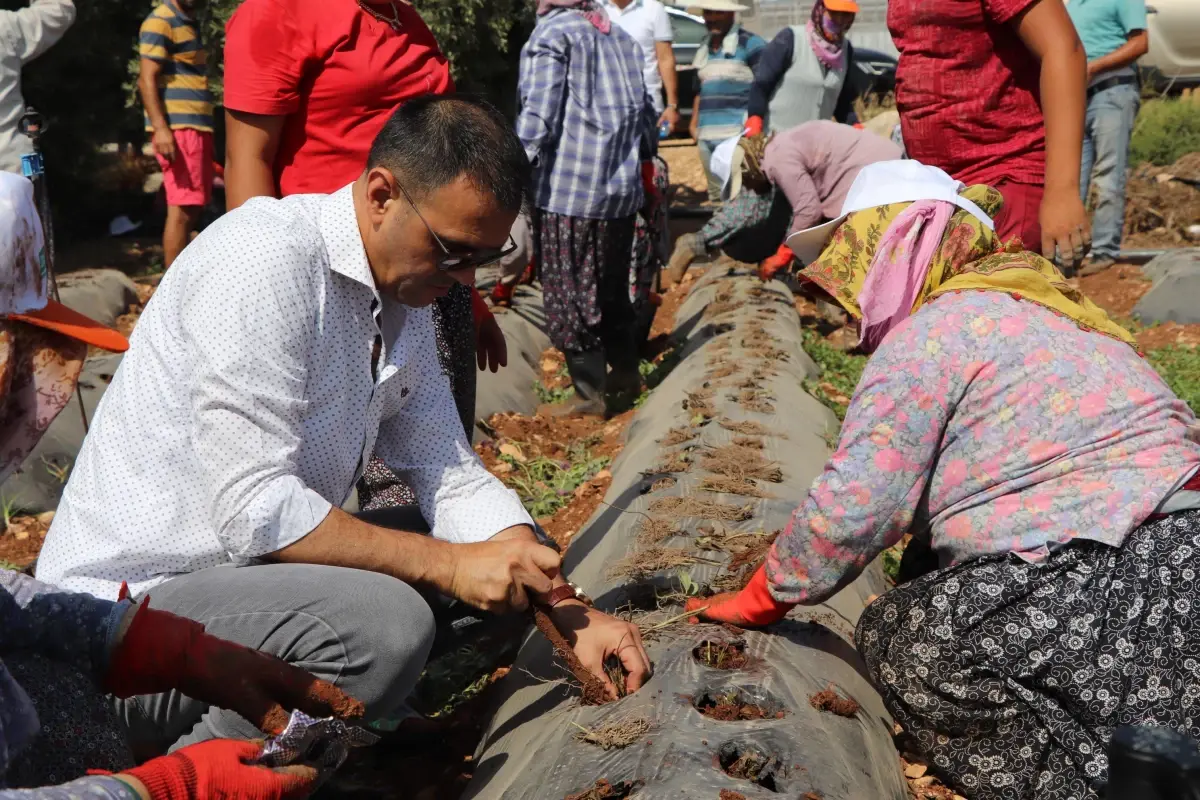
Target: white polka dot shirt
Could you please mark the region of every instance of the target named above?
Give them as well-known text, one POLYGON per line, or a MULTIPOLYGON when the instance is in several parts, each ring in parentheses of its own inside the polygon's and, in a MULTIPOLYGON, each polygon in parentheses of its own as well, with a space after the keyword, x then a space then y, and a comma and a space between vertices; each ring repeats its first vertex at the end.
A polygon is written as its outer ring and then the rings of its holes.
POLYGON ((292 544, 313 530, 335 505, 344 504, 373 451, 412 487, 436 538, 456 542, 481 541, 512 525, 532 523, 516 496, 483 468, 467 441, 436 353, 431 308, 410 308, 376 291, 356 221, 350 186, 334 194, 254 199, 206 229, 175 262, 141 316, 124 359, 96 412, 38 562, 39 580, 113 599, 124 579, 135 594, 175 575, 228 563, 246 563, 292 544), (372 375, 372 348, 380 341, 377 377, 372 375))

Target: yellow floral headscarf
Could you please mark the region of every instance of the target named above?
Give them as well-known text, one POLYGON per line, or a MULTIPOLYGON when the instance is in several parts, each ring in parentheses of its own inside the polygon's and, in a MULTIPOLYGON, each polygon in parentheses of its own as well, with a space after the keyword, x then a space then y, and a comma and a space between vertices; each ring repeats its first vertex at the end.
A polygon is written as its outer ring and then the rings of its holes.
MULTIPOLYGON (((1104 311, 1066 281, 1051 262, 1034 253, 1003 246, 996 234, 970 212, 960 209, 953 214, 910 313, 914 313, 928 301, 947 292, 966 290, 1002 291, 1020 299, 1032 301, 1072 319, 1081 326, 1135 346, 1133 335, 1112 321, 1104 311)), ((912 203, 895 203, 854 212, 838 227, 819 257, 800 271, 801 275, 821 287, 857 319, 863 318, 858 300, 881 238, 893 221, 912 203)), ((976 185, 964 189, 961 195, 975 203, 992 218, 1004 203, 999 192, 988 186, 976 185)))

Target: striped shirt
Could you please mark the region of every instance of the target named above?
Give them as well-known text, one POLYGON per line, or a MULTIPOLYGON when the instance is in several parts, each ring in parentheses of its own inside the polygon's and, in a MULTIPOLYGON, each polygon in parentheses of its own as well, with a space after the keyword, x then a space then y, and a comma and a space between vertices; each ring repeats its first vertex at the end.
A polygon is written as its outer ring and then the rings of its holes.
POLYGON ((740 134, 744 126, 754 77, 753 69, 767 44, 761 37, 735 25, 727 34, 715 52, 711 48, 711 33, 705 36, 696 52, 693 64, 697 67, 700 84, 700 98, 698 128, 698 139, 705 141, 721 141, 740 134))
POLYGON ((577 10, 555 10, 540 18, 521 55, 519 89, 522 106, 516 130, 535 169, 534 204, 542 210, 561 215, 593 219, 616 219, 633 215, 643 204, 640 162, 652 158, 657 115, 644 86, 642 52, 634 40, 617 26, 604 35, 577 10))
MULTIPOLYGON (((206 53, 200 31, 194 19, 183 12, 173 0, 165 0, 155 8, 142 24, 139 37, 139 53, 141 57, 160 63, 162 67, 159 77, 159 85, 169 126, 173 129, 189 128, 209 132, 213 131, 213 98, 208 86, 206 53)), ((154 129, 147 115, 145 122, 147 132, 154 129)))

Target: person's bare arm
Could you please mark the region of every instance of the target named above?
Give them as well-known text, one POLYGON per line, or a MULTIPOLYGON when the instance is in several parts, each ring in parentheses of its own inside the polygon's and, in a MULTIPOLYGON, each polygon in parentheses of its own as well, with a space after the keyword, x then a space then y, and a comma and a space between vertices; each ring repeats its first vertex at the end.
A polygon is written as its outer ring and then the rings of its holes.
POLYGON ((282 115, 260 115, 226 110, 226 163, 225 182, 227 210, 233 210, 255 196, 275 197, 277 193, 274 171, 274 163, 286 117, 282 115))
POLYGON ((318 526, 302 538, 268 556, 272 560, 287 563, 319 564, 364 570, 389 575, 410 584, 430 587, 476 607, 491 611, 522 610, 528 605, 527 593, 544 594, 552 589, 552 576, 558 576, 559 556, 552 550, 538 543, 526 525, 507 529, 487 541, 467 544, 446 542, 423 534, 387 529, 369 524, 335 507, 318 526))
POLYGON ((656 41, 655 45, 659 72, 663 82, 663 86, 666 98, 666 107, 660 117, 660 125, 663 120, 668 121, 673 129, 678 122, 680 117, 678 110, 678 85, 674 52, 670 41, 656 41))
POLYGON ((158 79, 162 70, 162 64, 154 59, 142 57, 140 61, 139 77, 137 83, 140 97, 153 130, 152 137, 152 144, 156 152, 169 162, 174 160, 175 146, 174 138, 167 119, 158 83, 158 79))
POLYGON ((1056 249, 1061 262, 1069 266, 1081 260, 1091 238, 1089 221, 1080 196, 1079 186, 1086 100, 1086 58, 1083 47, 1061 0, 1037 0, 1013 19, 1012 24, 1024 44, 1040 62, 1040 89, 1046 144, 1044 195, 1040 215, 1042 230, 1042 255, 1053 259, 1056 249))
POLYGON ((1113 52, 1089 62, 1087 66, 1087 71, 1089 79, 1099 74, 1131 65, 1148 52, 1149 44, 1148 32, 1144 30, 1134 30, 1128 35, 1126 43, 1113 52))
POLYGON ((698 140, 698 128, 700 109, 700 92, 698 87, 693 103, 692 114, 689 125, 689 133, 693 139, 698 140))

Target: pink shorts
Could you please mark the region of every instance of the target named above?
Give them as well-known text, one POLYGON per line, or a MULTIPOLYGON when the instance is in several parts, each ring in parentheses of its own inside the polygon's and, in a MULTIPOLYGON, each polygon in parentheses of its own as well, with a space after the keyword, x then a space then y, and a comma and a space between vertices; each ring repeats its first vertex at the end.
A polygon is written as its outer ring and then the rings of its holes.
POLYGON ((213 154, 213 133, 187 128, 173 130, 175 142, 175 158, 169 163, 160 155, 155 154, 164 175, 164 186, 168 206, 205 206, 211 198, 214 177, 213 154))

